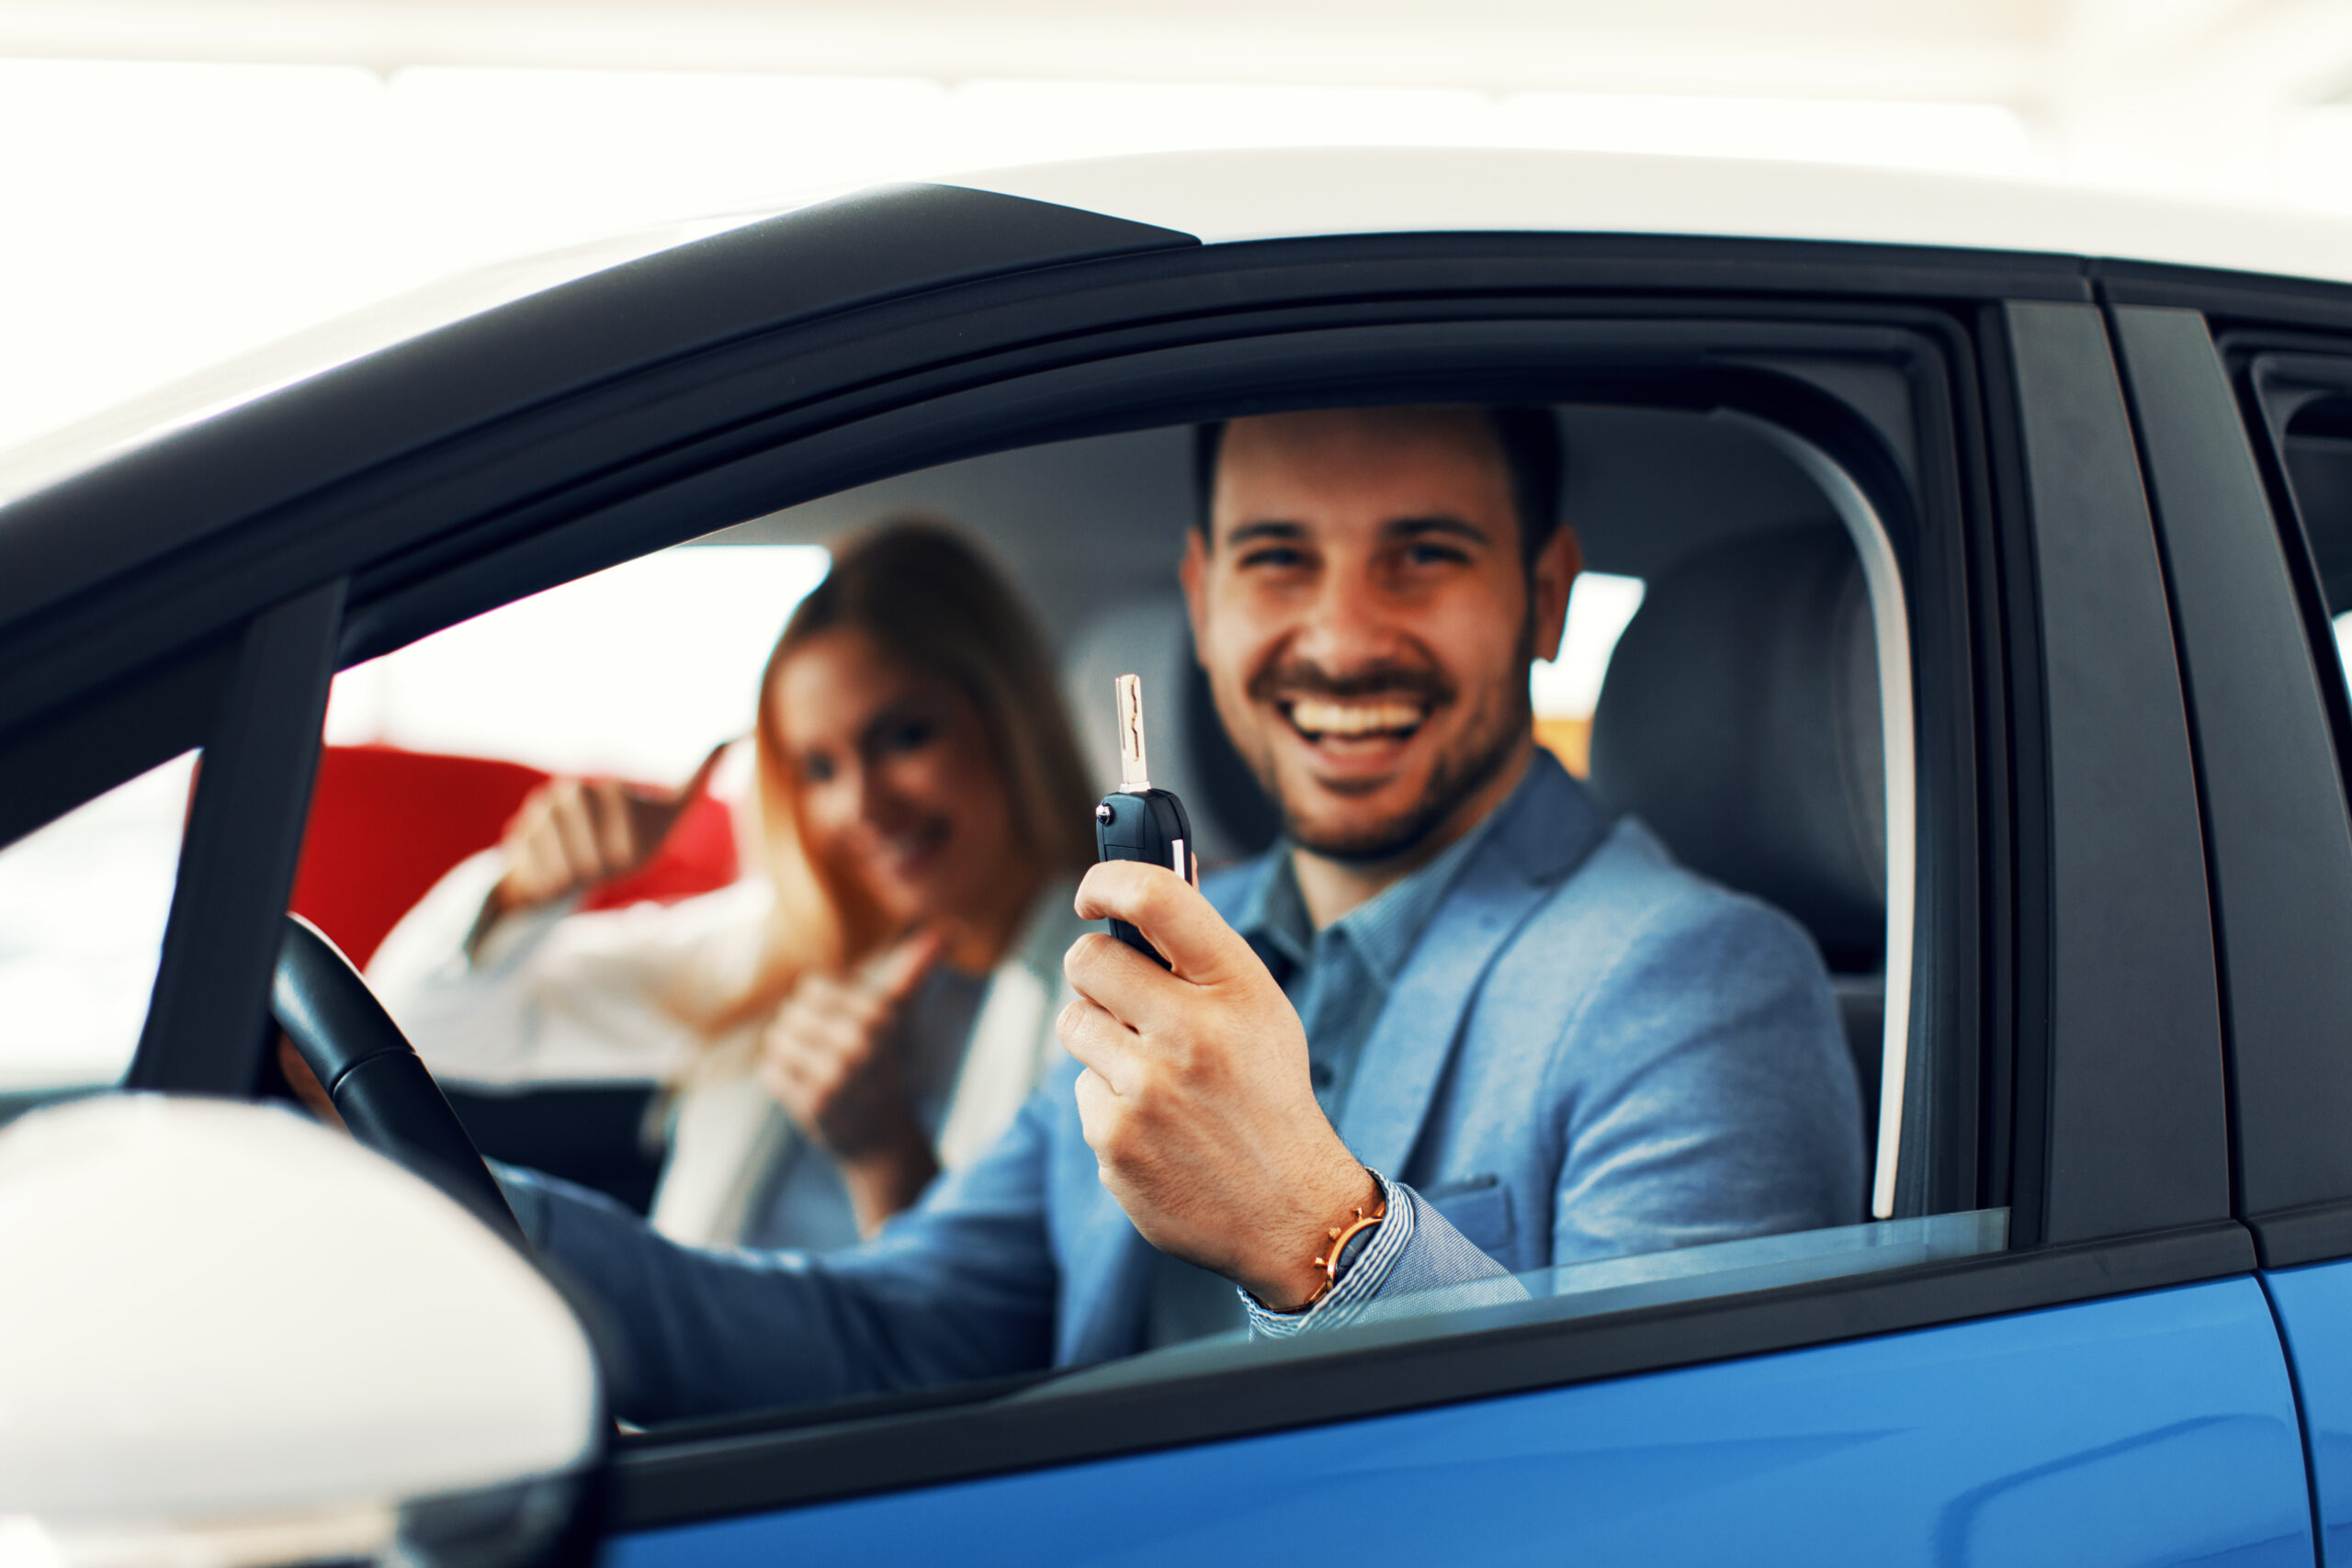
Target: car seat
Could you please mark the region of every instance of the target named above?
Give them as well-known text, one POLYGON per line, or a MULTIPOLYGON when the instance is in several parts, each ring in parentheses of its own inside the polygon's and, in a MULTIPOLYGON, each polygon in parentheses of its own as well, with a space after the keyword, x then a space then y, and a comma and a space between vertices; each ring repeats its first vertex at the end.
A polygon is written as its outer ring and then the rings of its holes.
POLYGON ((1605 807, 1641 818, 1688 868, 1786 910, 1811 932, 1827 964, 1860 1088, 1866 1151, 1873 1151, 1883 1044, 1887 876, 1885 770, 1874 623, 1860 561, 1842 529, 1814 525, 1749 536, 1685 559, 1654 581, 1614 651, 1597 705, 1591 739, 1591 787, 1605 807))

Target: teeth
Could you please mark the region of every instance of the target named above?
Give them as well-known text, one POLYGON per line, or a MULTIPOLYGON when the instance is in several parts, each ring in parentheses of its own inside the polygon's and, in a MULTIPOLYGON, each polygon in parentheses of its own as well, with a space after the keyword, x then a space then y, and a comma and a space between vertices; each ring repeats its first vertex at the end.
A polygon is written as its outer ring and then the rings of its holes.
POLYGON ((1419 705, 1392 700, 1369 703, 1341 703, 1306 697, 1292 704, 1291 716, 1296 728, 1311 733, 1347 736, 1411 728, 1420 722, 1424 715, 1419 705))

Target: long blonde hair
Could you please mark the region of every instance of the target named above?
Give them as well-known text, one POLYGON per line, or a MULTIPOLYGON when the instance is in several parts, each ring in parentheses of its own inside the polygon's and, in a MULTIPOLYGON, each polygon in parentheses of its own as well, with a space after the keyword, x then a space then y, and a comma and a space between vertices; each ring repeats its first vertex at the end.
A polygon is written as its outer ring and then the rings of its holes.
POLYGON ((875 953, 896 934, 865 890, 807 851, 795 771, 778 727, 774 689, 790 655, 821 633, 848 628, 864 633, 888 657, 919 674, 950 681, 974 703, 1007 793, 1018 848, 1028 856, 1041 884, 1080 874, 1096 858, 1091 829, 1092 794, 1043 637, 1009 583, 976 546, 942 523, 917 516, 886 521, 838 550, 828 576, 795 608, 764 668, 755 732, 755 792, 761 857, 775 891, 757 972, 743 991, 703 1023, 712 1036, 766 1019, 808 970, 839 971, 875 953))

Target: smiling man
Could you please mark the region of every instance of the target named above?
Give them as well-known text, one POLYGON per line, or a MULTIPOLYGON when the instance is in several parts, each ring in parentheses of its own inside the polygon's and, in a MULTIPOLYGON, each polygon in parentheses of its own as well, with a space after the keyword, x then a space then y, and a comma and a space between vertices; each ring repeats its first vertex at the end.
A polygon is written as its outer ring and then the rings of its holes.
POLYGON ((1079 914, 1134 921, 1173 967, 1091 932, 1069 950, 1059 1034, 1072 1057, 989 1156, 950 1175, 867 1246, 823 1256, 703 1252, 664 1242, 614 1205, 526 1173, 501 1172, 526 1234, 605 1303, 632 1369, 618 1410, 645 1422, 1101 1360, 1242 1324, 1272 1337, 1348 1321, 1368 1306, 1549 1265, 1856 1221, 1862 1180, 1856 1087, 1819 956, 1789 919, 1683 872, 1636 821, 1611 822, 1532 739, 1529 660, 1555 653, 1579 557, 1555 510, 1560 455, 1548 412, 1396 408, 1251 417, 1198 433, 1204 513, 1182 565, 1197 643, 1224 725, 1283 813, 1286 834, 1265 856, 1195 888, 1166 868, 1126 861, 1095 866, 1079 888, 1079 914))
POLYGON ((1682 873, 1637 823, 1603 823, 1589 795, 1533 743, 1528 664, 1556 653, 1579 552, 1554 510, 1560 459, 1549 411, 1394 407, 1242 419, 1197 433, 1204 514, 1182 562, 1188 607, 1221 720, 1284 818, 1285 839, 1260 861, 1193 892, 1170 874, 1132 863, 1099 866, 1080 886, 1080 913, 1133 919, 1177 962, 1170 975, 1104 938, 1083 937, 1065 967, 1080 996, 1062 1019, 1063 1042, 1086 1066, 1075 1094, 1105 1186, 1158 1251, 1143 1296, 1147 1343, 1185 1338, 1250 1317, 1261 1334, 1343 1320, 1364 1303, 1532 1267, 1852 1221, 1860 1213, 1860 1111, 1827 983, 1809 942, 1783 917, 1682 873))
POLYGON ((1578 558, 1573 534, 1547 520, 1559 477, 1556 441, 1547 411, 1407 410, 1314 412, 1202 427, 1195 439, 1207 516, 1189 542, 1182 575, 1222 722, 1283 816, 1303 874, 1330 899, 1347 898, 1331 874, 1365 892, 1479 820, 1507 792, 1533 747, 1525 670, 1542 634, 1545 657, 1555 651, 1578 558))

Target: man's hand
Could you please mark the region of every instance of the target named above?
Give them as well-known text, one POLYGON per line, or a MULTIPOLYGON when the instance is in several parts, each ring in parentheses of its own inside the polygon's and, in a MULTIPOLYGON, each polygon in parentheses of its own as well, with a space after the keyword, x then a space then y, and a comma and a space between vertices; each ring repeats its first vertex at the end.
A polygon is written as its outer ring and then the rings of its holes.
POLYGON ((1332 1226, 1377 1201, 1379 1186, 1343 1145, 1313 1097, 1304 1025, 1262 962, 1196 890, 1169 870, 1134 861, 1098 863, 1080 885, 1075 906, 1080 917, 1132 921, 1171 963, 1168 972, 1103 933, 1082 935, 1065 957, 1065 973, 1080 995, 1057 1020, 1060 1041, 1086 1066, 1076 1083, 1077 1104, 1103 1182, 1152 1246, 1231 1279, 1274 1310, 1294 1310, 1314 1293, 1322 1272, 1312 1266, 1332 1226))
POLYGON ((844 976, 804 975, 762 1038, 758 1069, 762 1081, 797 1124, 832 1156, 844 1178, 863 1232, 868 1234, 915 1199, 939 1169, 930 1141, 915 1117, 894 1036, 900 1014, 940 957, 944 942, 936 931, 918 931, 844 976))
POLYGON ((535 908, 636 871, 654 855, 685 810, 700 794, 727 749, 724 742, 710 752, 686 784, 676 791, 652 790, 607 779, 557 778, 531 792, 506 828, 501 845, 508 868, 491 894, 490 915, 535 908))

